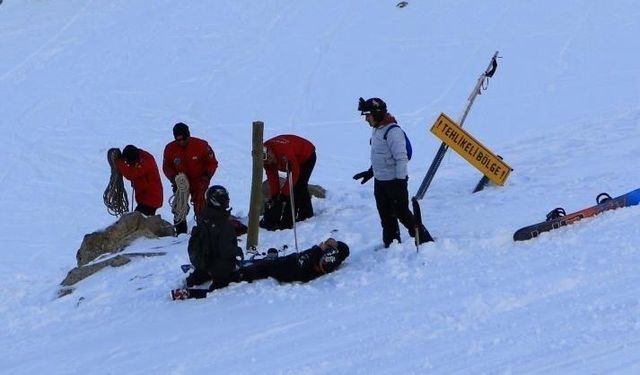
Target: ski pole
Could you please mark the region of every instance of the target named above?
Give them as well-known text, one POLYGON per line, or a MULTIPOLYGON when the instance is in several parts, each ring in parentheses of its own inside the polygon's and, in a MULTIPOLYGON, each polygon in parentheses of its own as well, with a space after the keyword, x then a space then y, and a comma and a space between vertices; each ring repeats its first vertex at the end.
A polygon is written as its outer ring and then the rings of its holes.
POLYGON ((414 237, 416 249, 417 254, 419 252, 420 244, 420 228, 423 224, 422 223, 422 217, 420 207, 416 197, 413 197, 411 201, 412 201, 414 220, 414 237))
POLYGON ((296 253, 298 253, 298 243, 297 238, 296 221, 295 212, 294 193, 293 188, 292 175, 289 164, 289 160, 286 160, 287 178, 287 182, 289 186, 290 201, 292 221, 293 223, 294 241, 296 253))
MULTIPOLYGON (((467 105, 466 105, 458 125, 462 127, 471 108, 477 96, 480 95, 482 90, 486 89, 485 82, 494 75, 497 68, 498 51, 496 51, 491 60, 488 67, 479 77, 476 84, 467 100, 467 105)), ((415 196, 419 200, 421 200, 429 187, 443 159, 445 154, 449 147, 446 143, 442 142, 415 196)))

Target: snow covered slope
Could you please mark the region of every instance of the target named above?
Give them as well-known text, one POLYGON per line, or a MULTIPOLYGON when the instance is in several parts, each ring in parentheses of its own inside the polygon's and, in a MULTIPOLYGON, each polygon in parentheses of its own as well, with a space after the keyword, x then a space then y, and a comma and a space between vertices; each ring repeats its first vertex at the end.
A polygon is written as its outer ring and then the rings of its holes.
MULTIPOLYGON (((634 1, 411 1, 402 9, 393 1, 346 1, 174 2, 5 0, 0 6, 0 123, 3 138, 0 172, 0 208, 3 213, 0 258, 0 372, 10 374, 191 374, 200 372, 241 374, 604 373, 640 373, 640 207, 613 211, 521 244, 511 241, 514 230, 541 220, 548 211, 561 205, 569 212, 591 205, 600 191, 618 195, 639 187, 640 121, 640 4, 634 1), (326 200, 313 200, 318 215, 298 226, 299 246, 306 248, 332 235, 351 245, 351 255, 339 271, 307 284, 279 285, 272 280, 231 286, 199 301, 170 302, 167 291, 183 282, 179 265, 187 262, 186 237, 136 241, 128 250, 135 252, 162 246, 166 257, 139 259, 124 267, 104 270, 79 284, 73 294, 56 300, 59 283, 73 266, 83 235, 113 223, 101 200, 110 175, 105 151, 131 143, 151 151, 159 161, 174 123, 183 121, 213 145, 221 165, 213 181, 228 187, 236 215, 248 214, 251 121, 265 121, 265 137, 294 132, 315 142, 319 159, 311 181, 329 189, 326 200), (411 138, 415 152, 410 165, 410 192, 415 192, 440 142, 428 130, 441 111, 457 119, 474 84, 496 49, 500 51, 499 69, 473 107, 464 127, 515 169, 505 187, 469 194, 481 175, 450 151, 421 204, 425 223, 437 240, 417 252, 408 239, 386 251, 375 251, 381 232, 370 183, 362 186, 350 176, 369 167, 368 128, 356 110, 358 97, 382 97, 411 138)), ((293 245, 293 232, 260 233, 261 247, 293 245)), ((167 203, 159 213, 172 217, 167 203)))

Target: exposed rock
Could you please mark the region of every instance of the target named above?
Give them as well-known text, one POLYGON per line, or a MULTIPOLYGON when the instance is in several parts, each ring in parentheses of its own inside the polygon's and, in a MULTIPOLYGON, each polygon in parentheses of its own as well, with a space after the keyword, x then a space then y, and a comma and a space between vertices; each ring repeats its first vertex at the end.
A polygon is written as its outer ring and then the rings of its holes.
POLYGON ((308 187, 309 193, 313 196, 322 199, 326 198, 326 190, 322 186, 318 185, 309 184, 308 187))
POLYGON ((142 237, 149 238, 153 238, 171 236, 175 236, 175 230, 172 224, 164 220, 158 215, 147 217, 138 212, 132 212, 124 215, 116 222, 105 229, 100 231, 85 235, 80 248, 77 252, 76 257, 78 266, 82 266, 87 264, 98 257, 103 254, 117 252, 123 249, 135 240, 142 237))
POLYGON ((132 257, 145 257, 166 255, 166 252, 146 252, 144 253, 132 253, 120 254, 108 259, 89 265, 80 266, 72 269, 61 283, 64 288, 59 291, 58 296, 61 297, 70 293, 74 290, 69 287, 86 278, 94 274, 107 266, 116 267, 122 266, 130 262, 132 257))
POLYGON ((121 266, 131 261, 129 257, 118 255, 113 258, 96 263, 95 264, 82 266, 72 269, 61 283, 62 286, 70 286, 82 280, 104 268, 108 266, 116 267, 121 266))

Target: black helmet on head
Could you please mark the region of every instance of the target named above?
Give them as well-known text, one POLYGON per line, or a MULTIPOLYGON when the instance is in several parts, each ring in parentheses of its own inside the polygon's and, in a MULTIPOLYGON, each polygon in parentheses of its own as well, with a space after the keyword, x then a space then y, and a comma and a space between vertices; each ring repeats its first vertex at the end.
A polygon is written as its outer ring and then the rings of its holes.
POLYGON ((387 105, 382 99, 378 98, 372 98, 365 100, 360 96, 359 101, 358 110, 361 111, 361 115, 366 115, 371 114, 376 122, 382 121, 387 113, 387 105))
POLYGON ((140 152, 138 148, 133 145, 127 145, 124 149, 123 148, 122 157, 127 164, 133 164, 139 161, 140 156, 140 152))
POLYGON ((206 204, 211 207, 224 209, 225 211, 229 206, 229 202, 230 200, 228 192, 223 186, 219 185, 213 185, 207 189, 205 194, 206 204))
POLYGON ((348 245, 346 243, 339 241, 337 241, 337 249, 342 260, 346 259, 349 255, 350 253, 348 245))

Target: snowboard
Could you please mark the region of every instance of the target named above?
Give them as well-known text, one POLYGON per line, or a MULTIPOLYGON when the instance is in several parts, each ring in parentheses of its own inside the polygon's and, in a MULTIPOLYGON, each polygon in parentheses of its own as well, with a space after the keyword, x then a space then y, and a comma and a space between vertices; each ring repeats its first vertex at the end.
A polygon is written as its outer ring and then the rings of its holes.
POLYGON ((552 215, 552 213, 560 211, 565 212, 560 208, 554 209, 548 216, 547 220, 542 222, 521 228, 516 231, 513 236, 514 241, 525 241, 536 237, 541 233, 548 232, 558 228, 572 224, 582 219, 597 215, 605 211, 612 210, 619 208, 637 205, 640 203, 640 188, 611 199, 606 193, 599 194, 596 200, 597 204, 576 212, 564 215, 552 215), (600 199, 601 196, 607 196, 603 199, 600 199))

